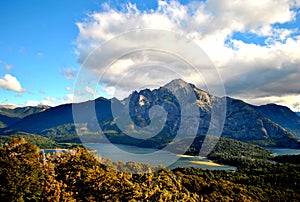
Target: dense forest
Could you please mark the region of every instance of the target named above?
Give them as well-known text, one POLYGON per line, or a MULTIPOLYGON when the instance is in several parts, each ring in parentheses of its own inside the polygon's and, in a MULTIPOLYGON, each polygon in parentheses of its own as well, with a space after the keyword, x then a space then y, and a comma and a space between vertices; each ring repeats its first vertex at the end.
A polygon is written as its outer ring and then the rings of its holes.
POLYGON ((223 164, 234 166, 238 166, 246 164, 255 162, 257 164, 262 162, 263 163, 268 159, 273 159, 273 153, 259 146, 247 143, 232 139, 219 137, 208 135, 204 136, 199 136, 194 138, 193 142, 190 146, 186 143, 188 138, 185 138, 175 143, 169 145, 169 150, 173 153, 184 153, 188 155, 198 156, 203 151, 199 151, 202 147, 204 140, 206 140, 205 144, 206 148, 210 148, 213 150, 208 153, 207 158, 216 162, 223 164))
POLYGON ((300 201, 300 166, 287 163, 279 163, 264 161, 249 161, 240 164, 238 169, 234 171, 208 170, 193 168, 178 168, 171 170, 161 167, 159 171, 153 172, 153 168, 149 165, 130 162, 125 164, 121 162, 112 163, 109 159, 105 159, 107 167, 100 163, 99 158, 92 155, 83 148, 74 148, 66 153, 48 153, 46 161, 40 153, 39 148, 21 138, 12 138, 1 145, 0 152, 0 195, 1 201, 232 201, 300 201), (126 172, 133 169, 141 174, 133 174, 126 172), (115 168, 125 171, 119 173, 115 168))

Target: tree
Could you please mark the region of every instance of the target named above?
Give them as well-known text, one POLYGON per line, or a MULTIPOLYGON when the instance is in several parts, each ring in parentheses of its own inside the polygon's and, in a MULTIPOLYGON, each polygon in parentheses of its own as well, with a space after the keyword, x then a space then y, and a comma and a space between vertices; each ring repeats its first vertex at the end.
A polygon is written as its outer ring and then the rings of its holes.
POLYGON ((0 196, 1 200, 6 201, 36 201, 40 199, 43 189, 42 183, 44 179, 44 174, 42 169, 42 165, 39 161, 38 148, 31 143, 26 142, 23 138, 11 138, 4 145, 0 150, 0 196))

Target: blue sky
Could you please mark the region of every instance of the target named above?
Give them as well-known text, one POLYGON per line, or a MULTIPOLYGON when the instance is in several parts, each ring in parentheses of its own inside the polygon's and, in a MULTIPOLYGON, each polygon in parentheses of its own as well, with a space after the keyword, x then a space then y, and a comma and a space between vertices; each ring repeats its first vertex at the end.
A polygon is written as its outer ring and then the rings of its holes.
POLYGON ((78 30, 75 23, 80 20, 86 17, 86 13, 100 8, 101 2, 80 0, 75 2, 70 0, 56 1, 42 1, 34 0, 24 1, 19 0, 15 1, 1 1, 0 6, 1 10, 0 15, 0 23, 1 27, 0 36, 0 72, 2 77, 6 74, 12 75, 18 79, 26 91, 20 93, 0 88, 0 92, 3 104, 9 104, 24 105, 29 100, 40 102, 44 97, 63 98, 67 92, 64 88, 73 86, 74 79, 67 79, 64 72, 76 69, 80 66, 77 62, 77 58, 74 52, 74 45, 73 41, 77 38, 78 30), (6 67, 12 66, 11 70, 6 67))
MULTIPOLYGON (((288 106, 294 110, 300 111, 300 94, 298 78, 300 77, 300 39, 299 29, 300 25, 299 2, 295 0, 273 1, 268 0, 255 3, 251 1, 238 1, 230 4, 223 1, 212 0, 202 1, 144 1, 140 0, 130 1, 116 1, 80 0, 76 1, 66 0, 55 1, 51 0, 37 1, 39 0, 15 1, 4 0, 0 2, 0 104, 12 104, 20 106, 41 104, 56 105, 72 101, 72 96, 77 74, 80 70, 83 59, 96 46, 125 32, 140 28, 162 29, 182 34, 196 43, 203 48, 219 71, 224 83, 225 89, 228 95, 245 100, 254 104, 261 104, 272 102, 288 106)), ((113 77, 108 76, 101 84, 96 95, 110 97, 114 96, 116 82, 113 77)), ((154 78, 149 77, 148 80, 128 79, 128 85, 124 86, 124 94, 130 93, 135 85, 140 86, 145 82, 153 83, 154 78)), ((188 81, 196 84, 201 83, 190 75, 185 75, 188 81)), ((169 81, 161 79, 159 85, 169 81)), ((96 90, 87 89, 88 94, 96 90)), ((117 78, 127 73, 122 72, 117 78)), ((176 66, 173 71, 179 71, 176 66)), ((209 79, 206 83, 214 82, 209 79)), ((109 75, 116 75, 115 71, 109 75)))

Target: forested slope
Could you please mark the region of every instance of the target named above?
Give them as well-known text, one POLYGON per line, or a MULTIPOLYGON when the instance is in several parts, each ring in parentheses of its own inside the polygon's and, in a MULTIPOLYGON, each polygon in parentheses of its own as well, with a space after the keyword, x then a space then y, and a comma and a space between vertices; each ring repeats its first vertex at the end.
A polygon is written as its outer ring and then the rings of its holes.
POLYGON ((300 177, 299 166, 288 164, 274 164, 266 162, 260 164, 250 163, 244 164, 236 171, 205 170, 193 168, 179 168, 172 170, 163 168, 157 172, 151 172, 152 168, 144 164, 130 163, 109 163, 108 159, 105 166, 98 161, 92 155, 82 148, 77 148, 65 154, 53 154, 48 156, 48 161, 44 162, 38 152, 38 148, 22 139, 12 139, 0 148, 0 198, 4 201, 130 201, 213 201, 300 201, 300 185, 298 181, 300 177), (120 172, 113 168, 118 166, 126 171, 134 168, 141 174, 135 174, 120 172))

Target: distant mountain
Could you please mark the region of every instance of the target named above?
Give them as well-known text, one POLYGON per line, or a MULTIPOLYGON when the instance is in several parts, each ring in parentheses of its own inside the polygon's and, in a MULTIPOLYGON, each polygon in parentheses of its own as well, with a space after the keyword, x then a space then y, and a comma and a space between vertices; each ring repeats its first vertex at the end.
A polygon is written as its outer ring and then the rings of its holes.
POLYGON ((227 98, 227 114, 224 129, 222 136, 256 144, 264 146, 277 146, 282 147, 289 146, 293 147, 293 143, 294 144, 298 145, 295 135, 276 123, 262 115, 251 107, 246 103, 240 100, 233 99, 231 98, 227 98))
POLYGON ((29 115, 31 115, 36 113, 41 112, 51 107, 43 105, 35 106, 17 107, 7 107, 7 105, 5 106, 0 106, 0 114, 8 117, 23 118, 29 115))
MULTIPOLYGON (((223 98, 217 97, 197 88, 193 85, 178 79, 172 81, 164 86, 154 90, 144 89, 139 92, 135 91, 127 98, 123 100, 99 98, 95 100, 95 104, 91 101, 75 104, 76 113, 81 115, 76 120, 77 127, 74 125, 72 113, 72 104, 67 104, 47 109, 39 113, 30 115, 20 120, 9 127, 5 130, 15 130, 39 134, 54 140, 62 142, 71 141, 75 142, 80 140, 75 130, 80 130, 81 138, 91 142, 96 141, 104 141, 103 136, 99 135, 97 125, 99 125, 109 141, 116 143, 129 144, 146 147, 163 147, 174 138, 179 130, 182 134, 182 138, 187 137, 195 132, 199 136, 214 132, 215 130, 209 130, 212 117, 213 107, 216 107, 215 113, 222 110, 222 103, 227 104, 225 124, 221 136, 242 141, 266 146, 289 147, 298 147, 298 143, 294 134, 288 131, 278 124, 267 118, 248 104, 240 100, 233 99, 229 97, 223 98), (199 109, 199 116, 189 122, 184 127, 180 129, 181 123, 199 109), (166 111, 166 117, 162 112, 154 111, 151 112, 152 107, 157 105, 160 106, 166 111), (153 128, 160 132, 154 137, 149 136, 153 128), (115 114, 111 110, 112 105, 116 107, 119 113, 115 114), (96 113, 95 115, 88 107, 92 105, 96 113), (187 110, 188 114, 182 116, 183 110, 187 110), (180 100, 185 100, 184 105, 180 106, 180 100), (127 113, 130 118, 126 117, 126 112, 129 107, 129 112, 127 113), (162 128, 159 128, 160 123, 165 123, 162 128), (144 140, 139 136, 149 137, 144 140), (196 101, 189 98, 194 96, 196 101), (195 124, 199 120, 199 127, 195 124), (148 126, 154 126, 150 130, 148 126)), ((212 128, 217 126, 219 120, 213 120, 212 128)))
POLYGON ((33 114, 41 112, 49 108, 49 106, 38 106, 18 107, 11 105, 0 105, 0 128, 4 128, 9 126, 15 123, 25 117, 33 114))
POLYGON ((13 109, 17 108, 17 106, 13 105, 0 105, 0 108, 13 109))
POLYGON ((293 132, 297 135, 298 138, 300 138, 300 118, 296 113, 292 111, 287 107, 274 104, 266 104, 268 105, 256 106, 251 105, 251 107, 257 111, 264 116, 277 123, 287 129, 293 132))
MULTIPOLYGON (((62 142, 81 142, 76 132, 76 128, 74 124, 73 116, 72 111, 72 104, 65 104, 58 106, 49 108, 44 110, 40 113, 36 113, 25 117, 4 130, 9 131, 13 130, 17 131, 21 131, 35 134, 39 134, 51 139, 62 142)), ((89 118, 92 116, 90 111, 86 108, 94 101, 90 101, 77 104, 82 112, 81 121, 83 127, 93 128, 89 124, 89 118)), ((108 119, 105 115, 105 113, 110 113, 110 100, 103 98, 99 98, 95 100, 96 106, 96 110, 97 114, 101 114, 107 119, 108 119)), ((88 134, 94 133, 92 131, 87 129, 88 134)))

